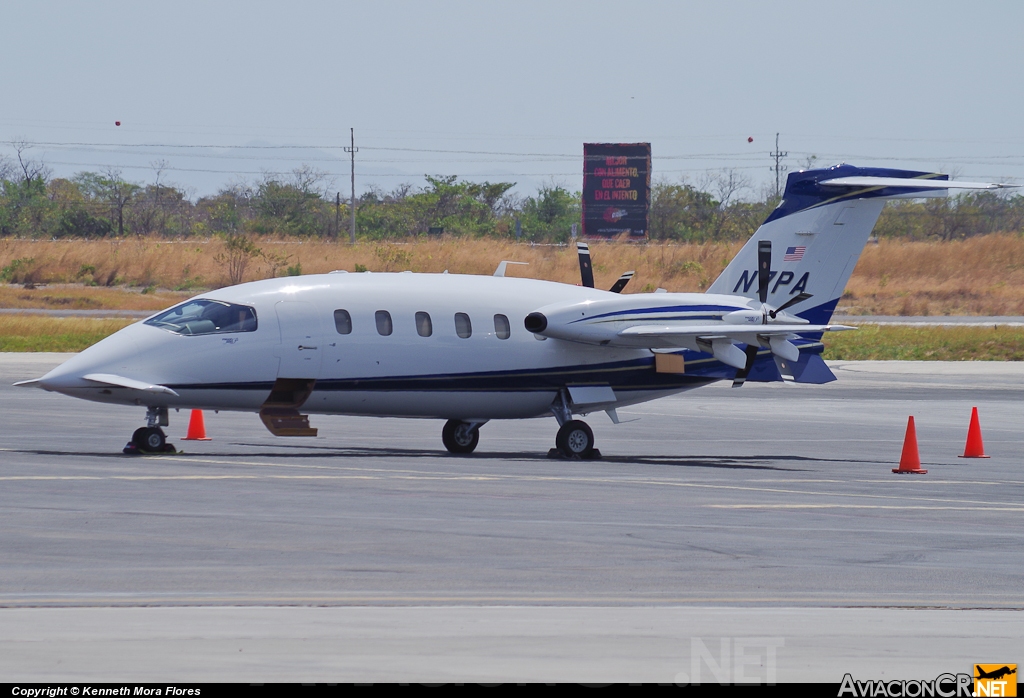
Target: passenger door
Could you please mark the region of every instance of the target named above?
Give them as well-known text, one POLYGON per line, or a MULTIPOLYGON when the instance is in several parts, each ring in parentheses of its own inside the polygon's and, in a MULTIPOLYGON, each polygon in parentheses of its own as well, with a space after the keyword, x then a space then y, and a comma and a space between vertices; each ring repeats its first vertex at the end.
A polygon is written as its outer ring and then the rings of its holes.
POLYGON ((323 351, 323 338, 318 315, 312 303, 299 301, 280 301, 275 305, 280 331, 280 363, 278 373, 278 378, 294 378, 316 380, 320 374, 323 351))

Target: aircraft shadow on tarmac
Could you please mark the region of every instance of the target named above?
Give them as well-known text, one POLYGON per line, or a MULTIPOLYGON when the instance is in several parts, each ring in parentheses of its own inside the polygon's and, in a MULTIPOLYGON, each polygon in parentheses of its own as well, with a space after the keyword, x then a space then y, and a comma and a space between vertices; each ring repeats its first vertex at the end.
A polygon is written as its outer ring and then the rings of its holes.
MULTIPOLYGON (((764 461, 820 461, 820 459, 798 456, 690 456, 684 457, 651 455, 627 457, 602 455, 600 459, 592 461, 551 458, 546 454, 535 452, 511 452, 483 451, 457 456, 438 450, 388 448, 343 448, 324 446, 292 445, 283 444, 274 448, 316 450, 324 453, 283 453, 277 452, 239 454, 249 457, 300 458, 390 458, 394 457, 457 460, 471 462, 484 462, 489 460, 514 461, 579 463, 612 463, 626 465, 642 465, 729 468, 764 470, 804 470, 796 468, 784 468, 763 464, 764 461)), ((239 442, 231 445, 248 446, 258 446, 239 442)))
MULTIPOLYGON (((199 453, 180 451, 176 454, 153 454, 129 455, 107 452, 64 451, 36 449, 10 449, 9 452, 43 456, 143 458, 154 455, 159 455, 172 460, 175 455, 192 456, 200 455, 219 458, 268 458, 296 460, 351 459, 382 459, 387 458, 460 460, 468 462, 505 461, 551 462, 570 464, 600 463, 621 465, 760 470, 764 471, 807 472, 808 468, 794 467, 801 463, 876 463, 872 461, 785 455, 708 456, 702 455, 679 456, 675 455, 657 455, 629 456, 603 455, 599 460, 591 461, 550 459, 546 454, 530 452, 479 452, 456 457, 442 450, 387 448, 351 448, 324 446, 282 444, 273 446, 275 450, 250 451, 242 453, 199 453), (773 462, 790 462, 794 468, 769 464, 773 462)), ((227 445, 266 448, 265 444, 235 442, 227 445)))
MULTIPOLYGON (((626 465, 645 465, 687 467, 708 467, 790 471, 806 471, 806 468, 787 468, 767 464, 775 460, 793 463, 807 462, 866 463, 875 464, 877 461, 785 455, 708 456, 702 455, 679 456, 650 454, 641 456, 605 455, 593 462, 612 463, 626 465)), ((284 454, 280 453, 251 453, 243 455, 265 457, 352 457, 381 458, 385 457, 438 458, 474 461, 496 460, 511 461, 559 461, 539 452, 511 452, 483 451, 457 456, 438 450, 385 448, 342 448, 327 446, 294 445, 282 444, 274 447, 288 449, 321 450, 327 453, 284 454)), ((231 445, 248 446, 262 445, 237 442, 231 445)), ((561 462, 585 463, 589 461, 567 460, 561 462)))

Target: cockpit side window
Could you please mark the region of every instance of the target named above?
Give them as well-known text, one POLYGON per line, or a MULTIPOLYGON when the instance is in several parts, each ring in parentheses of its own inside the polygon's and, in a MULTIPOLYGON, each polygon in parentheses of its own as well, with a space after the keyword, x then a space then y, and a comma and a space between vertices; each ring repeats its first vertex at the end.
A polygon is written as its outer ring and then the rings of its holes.
POLYGON ((174 307, 146 321, 145 324, 154 326, 182 335, 197 335, 221 333, 254 332, 257 328, 257 318, 255 308, 208 299, 194 299, 174 307))

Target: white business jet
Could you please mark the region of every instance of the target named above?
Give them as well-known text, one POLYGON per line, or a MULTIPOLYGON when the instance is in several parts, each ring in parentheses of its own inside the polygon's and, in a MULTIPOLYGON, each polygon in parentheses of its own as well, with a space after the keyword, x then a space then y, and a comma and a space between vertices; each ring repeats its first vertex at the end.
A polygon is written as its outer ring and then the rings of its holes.
POLYGON ((404 273, 335 273, 257 281, 205 293, 113 334, 40 378, 19 383, 93 401, 145 406, 148 424, 135 431, 126 451, 159 452, 169 448, 163 431, 170 407, 254 411, 271 432, 280 436, 316 436, 309 414, 333 414, 446 419, 441 438, 450 453, 469 454, 478 444, 480 427, 490 420, 554 416, 559 426, 552 454, 586 459, 598 455, 590 427, 573 416, 604 410, 618 424, 616 409, 724 380, 823 383, 836 379, 821 358, 823 332, 850 328, 827 324, 886 200, 944 194, 947 189, 996 189, 1003 185, 948 181, 947 175, 844 166, 790 173, 783 200, 706 293, 618 293, 630 278, 625 274, 611 291, 595 289, 587 251, 581 250, 582 286, 504 276, 504 261, 494 276, 404 273))

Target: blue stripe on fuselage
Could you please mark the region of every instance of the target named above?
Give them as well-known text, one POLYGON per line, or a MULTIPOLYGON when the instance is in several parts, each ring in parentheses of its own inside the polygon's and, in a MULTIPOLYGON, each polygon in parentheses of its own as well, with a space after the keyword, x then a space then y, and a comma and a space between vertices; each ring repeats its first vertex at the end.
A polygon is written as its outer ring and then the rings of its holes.
MULTIPOLYGON (((624 315, 641 314, 655 314, 673 312, 698 312, 721 311, 723 314, 729 312, 746 308, 746 306, 730 306, 708 305, 695 306, 685 305, 667 306, 617 311, 610 312, 576 320, 569 324, 584 321, 590 321, 601 318, 624 315)), ((703 316, 695 319, 712 319, 719 316, 703 316)))
MULTIPOLYGON (((538 370, 534 369, 454 374, 357 378, 328 378, 317 380, 313 391, 400 391, 423 392, 531 392, 556 390, 571 384, 607 384, 614 390, 668 390, 686 388, 734 377, 737 369, 721 363, 706 353, 686 350, 678 353, 685 357, 686 374, 656 373, 653 369, 653 357, 586 367, 560 367, 538 370)), ((271 390, 272 382, 253 383, 173 384, 166 386, 176 390, 271 390)), ((821 353, 823 346, 814 340, 793 340, 804 353, 821 353)), ((770 359, 770 350, 762 349, 757 360, 770 359)))

